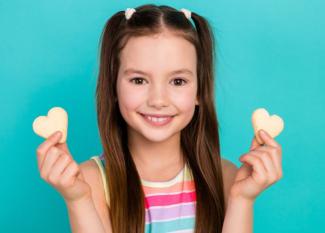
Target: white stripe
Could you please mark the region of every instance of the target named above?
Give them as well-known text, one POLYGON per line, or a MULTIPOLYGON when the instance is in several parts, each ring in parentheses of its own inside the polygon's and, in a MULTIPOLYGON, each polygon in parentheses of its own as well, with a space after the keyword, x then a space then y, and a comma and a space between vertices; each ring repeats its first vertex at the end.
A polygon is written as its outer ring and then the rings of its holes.
POLYGON ((172 179, 168 181, 156 182, 148 181, 141 179, 141 181, 144 186, 151 187, 161 188, 171 186, 177 183, 182 181, 181 178, 183 176, 185 169, 185 167, 184 167, 177 176, 172 179))
POLYGON ((146 197, 149 197, 161 195, 171 195, 183 193, 190 193, 196 190, 194 189, 192 190, 187 191, 173 192, 164 192, 152 194, 146 195, 146 197))
POLYGON ((192 233, 195 231, 192 229, 184 229, 186 230, 172 231, 166 232, 169 233, 192 233))
POLYGON ((184 219, 195 217, 195 213, 194 215, 183 216, 179 217, 166 219, 162 220, 155 220, 150 222, 146 222, 146 224, 151 223, 162 222, 166 222, 175 220, 184 219))

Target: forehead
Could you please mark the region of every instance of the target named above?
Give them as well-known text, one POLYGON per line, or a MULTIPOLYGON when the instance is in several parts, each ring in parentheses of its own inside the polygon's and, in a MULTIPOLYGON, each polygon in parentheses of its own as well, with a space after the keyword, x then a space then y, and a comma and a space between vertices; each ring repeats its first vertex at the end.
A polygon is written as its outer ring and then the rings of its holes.
POLYGON ((130 38, 121 52, 120 56, 121 62, 121 70, 131 67, 146 70, 174 70, 181 68, 186 68, 196 72, 196 53, 194 45, 182 37, 169 33, 154 34, 156 35, 133 37, 130 38))

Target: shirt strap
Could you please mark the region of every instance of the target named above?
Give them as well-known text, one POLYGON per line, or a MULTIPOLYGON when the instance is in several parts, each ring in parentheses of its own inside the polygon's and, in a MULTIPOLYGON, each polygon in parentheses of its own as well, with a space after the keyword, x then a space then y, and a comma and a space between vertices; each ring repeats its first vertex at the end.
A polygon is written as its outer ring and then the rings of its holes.
POLYGON ((100 157, 98 156, 92 156, 91 159, 95 160, 96 163, 99 168, 99 169, 102 179, 104 187, 105 197, 107 205, 109 206, 109 196, 107 180, 105 173, 105 163, 104 159, 100 159, 100 157))

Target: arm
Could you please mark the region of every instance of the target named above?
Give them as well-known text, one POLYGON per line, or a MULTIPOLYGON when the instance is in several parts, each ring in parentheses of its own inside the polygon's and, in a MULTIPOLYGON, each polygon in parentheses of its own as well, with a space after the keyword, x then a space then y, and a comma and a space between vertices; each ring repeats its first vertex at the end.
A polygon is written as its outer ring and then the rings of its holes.
POLYGON ((229 197, 228 204, 224 221, 222 231, 222 233, 252 233, 253 231, 253 202, 242 199, 229 197))
POLYGON ((239 160, 244 164, 238 169, 234 166, 229 166, 234 168, 230 169, 230 176, 235 178, 231 180, 232 185, 229 191, 230 195, 223 226, 222 233, 249 233, 253 232, 253 204, 257 196, 264 190, 277 181, 282 178, 282 151, 281 147, 268 133, 264 133, 260 130, 260 135, 264 143, 261 147, 254 137, 249 152, 241 156, 239 160))
POLYGON ((94 233, 92 232, 101 233, 105 233, 105 231, 103 225, 97 212, 93 201, 91 197, 87 198, 74 203, 70 203, 66 202, 68 211, 69 219, 70 219, 71 231, 74 233, 94 233))
POLYGON ((78 203, 70 203, 66 202, 68 209, 70 221, 71 228, 73 233, 80 232, 99 232, 112 233, 112 230, 109 216, 108 207, 107 207, 104 193, 103 184, 95 161, 91 160, 88 160, 80 164, 80 168, 83 174, 86 181, 91 187, 91 195, 86 198, 78 203))
POLYGON ((231 195, 231 188, 235 180, 236 175, 238 171, 238 169, 236 165, 230 161, 223 159, 222 162, 223 167, 224 191, 226 210, 225 217, 222 230, 222 233, 249 233, 253 232, 252 226, 253 224, 253 201, 248 200, 242 198, 238 196, 231 195))
MULTIPOLYGON (((75 233, 80 232, 84 233, 89 232, 105 233, 104 227, 108 226, 104 221, 102 222, 96 210, 96 205, 100 207, 101 200, 93 201, 96 191, 91 190, 93 184, 89 184, 92 180, 96 180, 96 178, 89 178, 91 169, 87 169, 87 163, 79 166, 74 160, 68 148, 66 143, 58 143, 62 136, 62 133, 56 133, 53 134, 37 148, 37 158, 38 166, 42 179, 53 186, 63 197, 68 208, 68 212, 71 224, 72 231, 75 233)), ((101 214, 105 211, 100 211, 99 214, 101 214)), ((106 230, 106 232, 112 232, 107 230, 106 230)))

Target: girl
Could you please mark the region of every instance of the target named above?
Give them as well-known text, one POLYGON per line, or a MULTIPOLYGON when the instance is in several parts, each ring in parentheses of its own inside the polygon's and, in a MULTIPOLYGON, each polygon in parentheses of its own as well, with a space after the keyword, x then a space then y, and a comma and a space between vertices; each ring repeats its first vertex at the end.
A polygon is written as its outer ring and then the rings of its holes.
POLYGON ((67 145, 58 143, 61 136, 60 132, 55 133, 37 148, 38 161, 41 177, 56 188, 62 195, 67 205, 72 232, 110 232, 119 233, 148 232, 245 233, 252 232, 253 203, 257 196, 270 185, 282 177, 281 154, 281 146, 269 135, 260 131, 264 144, 259 146, 254 136, 249 153, 242 155, 240 161, 244 163, 239 169, 231 162, 221 158, 217 118, 214 103, 214 41, 212 32, 208 23, 202 16, 184 9, 179 10, 166 6, 145 5, 132 9, 118 12, 108 20, 101 38, 100 68, 96 93, 99 130, 104 151, 101 157, 95 156, 79 165, 73 159, 67 145))

